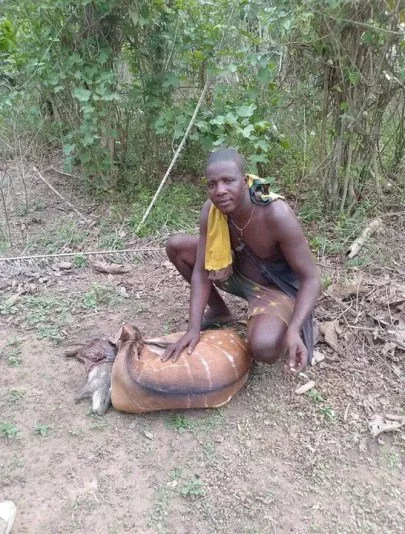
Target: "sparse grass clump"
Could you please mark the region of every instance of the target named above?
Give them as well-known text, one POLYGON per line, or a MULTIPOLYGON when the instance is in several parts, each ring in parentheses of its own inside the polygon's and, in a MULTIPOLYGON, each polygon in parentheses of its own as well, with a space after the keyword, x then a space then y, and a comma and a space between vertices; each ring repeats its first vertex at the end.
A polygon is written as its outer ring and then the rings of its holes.
POLYGON ((44 231, 43 233, 27 244, 27 249, 32 252, 41 253, 47 253, 47 254, 60 252, 63 248, 64 251, 73 251, 78 249, 88 236, 88 231, 85 230, 72 221, 64 221, 58 226, 50 230, 44 231))
POLYGON ((82 255, 78 254, 79 255, 74 256, 73 262, 74 266, 78 268, 87 266, 88 265, 88 261, 86 257, 82 255))
MULTIPOLYGON (((202 205, 206 197, 203 187, 190 183, 183 183, 179 184, 173 184, 165 189, 164 194, 160 196, 154 207, 150 217, 146 221, 140 232, 140 236, 144 236, 172 230, 188 232, 193 232, 198 225, 199 216, 202 205)), ((134 202, 132 214, 130 218, 130 224, 133 229, 136 229, 145 211, 153 196, 154 191, 142 190, 139 194, 138 199, 134 202)))
POLYGON ((181 434, 185 433, 186 431, 199 432, 197 431, 207 432, 224 423, 224 419, 223 410, 217 409, 208 417, 199 419, 195 421, 182 414, 172 414, 166 424, 169 427, 181 434))
POLYGON ((188 430, 191 430, 195 426, 193 421, 185 416, 181 414, 176 414, 171 416, 167 422, 167 426, 178 432, 180 434, 182 434, 188 430))
POLYGON ((18 427, 11 423, 7 422, 0 422, 0 435, 1 435, 6 438, 9 439, 17 438, 19 436, 20 430, 18 427))
POLYGON ((305 394, 311 399, 311 401, 319 407, 319 411, 321 412, 325 419, 331 422, 336 420, 337 414, 330 405, 326 403, 325 397, 315 388, 314 388, 309 391, 305 394))
POLYGON ((15 347, 8 352, 7 360, 7 364, 11 367, 18 367, 20 366, 22 362, 20 357, 21 353, 21 351, 20 347, 15 347))
POLYGON ((35 327, 37 337, 41 339, 45 338, 49 339, 55 343, 59 343, 64 337, 60 329, 64 325, 70 323, 72 319, 69 309, 69 304, 64 300, 52 297, 25 296, 24 301, 24 309, 26 312, 25 318, 28 324, 35 327))
POLYGON ((15 389, 11 389, 8 393, 9 402, 17 404, 21 402, 24 398, 26 393, 24 390, 15 389))
POLYGON ((36 423, 34 427, 34 430, 35 434, 45 437, 48 435, 51 428, 49 425, 45 424, 36 423))
POLYGON ((205 492, 203 481, 196 475, 187 482, 181 486, 180 491, 181 495, 185 497, 193 497, 204 496, 205 492))
POLYGON ((88 309, 96 309, 103 305, 113 305, 119 302, 121 298, 116 292, 114 287, 110 286, 105 286, 97 283, 93 283, 89 291, 84 294, 81 300, 81 304, 83 308, 88 309))

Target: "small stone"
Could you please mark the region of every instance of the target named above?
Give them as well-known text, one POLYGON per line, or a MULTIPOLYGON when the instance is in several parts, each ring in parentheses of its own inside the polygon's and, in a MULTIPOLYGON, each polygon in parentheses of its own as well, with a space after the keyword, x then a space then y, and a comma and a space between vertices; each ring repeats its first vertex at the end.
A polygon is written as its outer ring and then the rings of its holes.
POLYGON ((300 395, 305 393, 315 387, 315 381, 312 380, 299 387, 295 390, 295 394, 300 395))
POLYGON ((318 350, 314 350, 313 357, 312 356, 311 366, 315 366, 316 364, 321 362, 325 359, 325 355, 321 352, 318 350))
POLYGON ((125 298, 129 298, 128 292, 127 291, 125 287, 124 286, 120 286, 122 287, 119 287, 119 294, 125 298))
POLYGON ((55 264, 55 267, 59 268, 61 270, 68 270, 72 268, 73 266, 74 265, 70 262, 66 261, 62 261, 55 264))

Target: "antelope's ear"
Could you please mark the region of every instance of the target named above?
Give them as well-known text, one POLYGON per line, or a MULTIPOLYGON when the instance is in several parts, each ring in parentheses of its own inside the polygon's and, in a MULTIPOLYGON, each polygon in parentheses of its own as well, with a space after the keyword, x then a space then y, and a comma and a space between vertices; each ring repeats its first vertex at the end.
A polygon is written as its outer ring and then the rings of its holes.
POLYGON ((130 325, 124 323, 117 334, 114 340, 115 344, 119 349, 125 342, 129 341, 134 340, 137 338, 137 334, 135 328, 130 325))

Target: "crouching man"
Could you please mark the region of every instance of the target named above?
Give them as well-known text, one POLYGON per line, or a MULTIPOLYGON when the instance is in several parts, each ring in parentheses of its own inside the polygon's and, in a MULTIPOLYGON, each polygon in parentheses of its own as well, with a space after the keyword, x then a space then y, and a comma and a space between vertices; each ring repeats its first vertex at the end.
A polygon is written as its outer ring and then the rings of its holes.
POLYGON ((255 176, 245 174, 245 163, 243 157, 233 149, 220 149, 209 156, 206 171, 207 189, 209 198, 202 208, 199 237, 180 234, 172 236, 167 243, 167 256, 191 286, 190 312, 187 332, 178 342, 167 349, 162 359, 176 361, 180 352, 187 347, 190 355, 199 340, 200 331, 216 323, 225 323, 231 319, 231 312, 218 292, 216 287, 248 300, 248 322, 247 337, 250 348, 255 359, 270 364, 274 363, 286 352, 287 356, 284 368, 287 373, 296 374, 303 370, 312 357, 313 344, 312 313, 320 292, 320 281, 314 261, 301 227, 295 215, 280 195, 270 192, 266 181, 255 176))

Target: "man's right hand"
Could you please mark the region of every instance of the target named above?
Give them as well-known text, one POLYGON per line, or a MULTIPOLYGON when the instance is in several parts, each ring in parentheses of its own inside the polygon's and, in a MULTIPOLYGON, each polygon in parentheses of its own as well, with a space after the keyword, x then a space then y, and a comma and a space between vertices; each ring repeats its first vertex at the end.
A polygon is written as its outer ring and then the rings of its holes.
POLYGON ((181 352, 188 346, 187 354, 191 355, 193 351, 200 339, 200 330, 190 330, 185 333, 177 342, 169 346, 165 351, 161 359, 164 363, 165 362, 171 359, 175 362, 178 358, 181 352))

